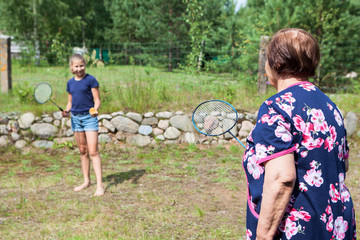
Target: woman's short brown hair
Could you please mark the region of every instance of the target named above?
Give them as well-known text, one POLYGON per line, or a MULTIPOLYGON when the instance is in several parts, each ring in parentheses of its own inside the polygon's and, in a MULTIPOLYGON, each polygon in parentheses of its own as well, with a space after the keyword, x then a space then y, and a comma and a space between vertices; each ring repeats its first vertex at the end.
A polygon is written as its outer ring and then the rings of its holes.
POLYGON ((308 77, 315 76, 316 69, 318 65, 320 58, 319 46, 315 38, 309 33, 302 29, 292 28, 287 28, 279 31, 274 35, 267 48, 267 60, 270 68, 278 74, 288 74, 303 77, 308 77))

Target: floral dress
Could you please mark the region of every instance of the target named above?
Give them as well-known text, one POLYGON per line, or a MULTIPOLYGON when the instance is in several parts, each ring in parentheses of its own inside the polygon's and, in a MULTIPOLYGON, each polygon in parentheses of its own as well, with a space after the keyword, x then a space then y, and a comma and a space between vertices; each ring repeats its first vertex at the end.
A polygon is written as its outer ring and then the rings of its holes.
POLYGON ((316 240, 339 239, 356 239, 355 214, 351 196, 345 184, 345 160, 348 156, 348 148, 343 118, 337 106, 323 93, 310 82, 302 82, 293 85, 271 97, 262 104, 259 110, 257 122, 254 128, 247 138, 247 146, 243 159, 243 166, 246 173, 248 188, 247 223, 247 239, 255 239, 257 226, 261 205, 265 170, 262 163, 289 153, 294 152, 297 178, 288 207, 274 239, 301 239, 316 240))

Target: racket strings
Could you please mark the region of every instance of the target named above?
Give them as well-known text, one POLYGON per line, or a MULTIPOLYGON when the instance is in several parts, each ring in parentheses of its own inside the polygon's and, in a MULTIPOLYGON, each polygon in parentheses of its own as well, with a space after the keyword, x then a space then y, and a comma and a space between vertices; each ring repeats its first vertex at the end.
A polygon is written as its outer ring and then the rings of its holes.
POLYGON ((52 90, 50 86, 47 84, 40 84, 35 88, 34 95, 35 99, 37 102, 42 104, 43 103, 47 102, 50 98, 52 94, 52 90))
POLYGON ((203 133, 209 135, 214 135, 212 136, 220 135, 228 131, 236 124, 237 118, 237 114, 234 108, 230 105, 224 102, 216 100, 212 100, 214 101, 209 101, 202 104, 196 109, 193 115, 193 121, 198 130, 203 133))

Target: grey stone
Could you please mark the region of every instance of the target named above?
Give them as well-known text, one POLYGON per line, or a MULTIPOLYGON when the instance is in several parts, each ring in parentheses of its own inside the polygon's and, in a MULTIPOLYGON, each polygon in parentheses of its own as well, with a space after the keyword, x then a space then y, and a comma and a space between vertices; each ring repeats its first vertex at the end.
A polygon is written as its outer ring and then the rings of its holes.
POLYGON ((170 118, 170 124, 174 127, 175 127, 185 132, 194 132, 195 130, 195 129, 193 125, 191 120, 185 115, 176 115, 170 118))
POLYGON ((0 124, 7 124, 9 119, 8 118, 6 115, 0 115, 0 124))
POLYGON ((104 119, 102 123, 104 127, 106 127, 109 131, 114 133, 116 129, 115 127, 111 122, 106 119, 104 119))
POLYGON ((173 113, 172 112, 164 111, 165 112, 160 112, 156 114, 156 117, 162 119, 168 119, 172 117, 173 115, 173 113))
POLYGON ((21 116, 18 121, 19 123, 19 127, 22 129, 26 129, 30 128, 31 124, 34 122, 35 118, 34 114, 30 112, 28 113, 26 113, 22 115, 21 116))
POLYGON ((20 135, 18 133, 12 132, 11 135, 11 139, 15 141, 16 141, 20 139, 20 135))
POLYGON ((98 132, 100 134, 104 133, 108 133, 109 131, 106 127, 102 126, 100 126, 98 132))
POLYGON ((47 138, 56 136, 57 131, 58 133, 58 128, 51 124, 47 123, 36 123, 32 125, 31 126, 31 130, 33 133, 35 135, 39 137, 44 139, 47 138))
POLYGON ((159 128, 154 128, 153 131, 154 135, 156 136, 164 133, 164 130, 163 130, 159 128))
POLYGON ((126 134, 123 132, 117 132, 115 136, 116 139, 120 141, 125 141, 126 139, 126 134))
POLYGON ((160 134, 161 135, 157 135, 155 138, 156 140, 161 141, 165 141, 165 139, 164 135, 160 134))
POLYGON ((67 127, 71 127, 71 119, 65 119, 65 124, 67 127))
POLYGON ((45 123, 51 123, 54 119, 51 117, 46 117, 42 119, 45 123))
POLYGON ((6 125, 0 125, 0 135, 7 135, 9 132, 6 125))
POLYGON ((149 145, 151 143, 151 139, 150 136, 145 136, 138 134, 134 135, 131 135, 126 138, 126 142, 139 147, 143 147, 149 145))
POLYGON ((111 137, 107 134, 100 134, 98 137, 99 144, 100 143, 107 143, 111 142, 111 137))
POLYGON ((160 120, 158 124, 158 127, 163 130, 166 130, 169 126, 169 120, 160 120))
POLYGON ((159 124, 158 123, 158 119, 154 117, 147 117, 149 118, 145 118, 143 119, 141 124, 144 125, 151 125, 151 126, 159 124))
POLYGON ((9 144, 9 140, 7 136, 3 135, 5 136, 0 136, 0 146, 7 146, 9 144))
POLYGON ((129 112, 126 114, 126 118, 127 117, 134 121, 138 123, 141 123, 142 119, 142 115, 138 113, 133 112, 129 112))
POLYGON ((238 113, 238 118, 239 120, 243 120, 245 116, 243 113, 238 113))
POLYGON ((253 122, 256 121, 257 117, 258 112, 257 114, 257 112, 253 113, 247 113, 245 117, 246 119, 253 122))
POLYGON ((188 143, 195 144, 197 141, 195 133, 191 132, 186 132, 183 136, 183 142, 188 143))
MULTIPOLYGON (((237 129, 237 125, 236 125, 229 131, 235 136, 237 136, 238 132, 237 129)), ((226 140, 234 138, 229 132, 226 132, 224 135, 224 136, 226 140)))
POLYGON ((111 114, 113 117, 119 116, 123 116, 124 114, 124 112, 122 111, 117 111, 119 112, 115 112, 111 114))
POLYGON ((61 121, 59 120, 54 120, 53 124, 55 125, 53 126, 60 127, 61 121))
POLYGON ((357 128, 357 126, 358 118, 356 114, 352 112, 348 112, 344 120, 344 124, 347 132, 347 136, 349 136, 349 137, 355 133, 357 128))
POLYGON ((152 127, 148 125, 141 125, 139 128, 138 133, 139 131, 139 134, 147 136, 151 134, 152 132, 152 127))
POLYGON ((177 111, 176 110, 175 115, 183 115, 186 114, 182 111, 177 111))
POLYGON ((74 137, 66 137, 62 138, 56 138, 52 141, 54 141, 54 143, 59 144, 63 144, 67 142, 74 142, 75 144, 75 140, 74 137))
POLYGON ((20 129, 19 126, 18 122, 14 120, 10 120, 7 125, 7 129, 8 131, 17 132, 15 133, 19 132, 20 129))
POLYGON ((154 117, 154 113, 152 112, 148 112, 144 114, 144 117, 147 118, 154 117))
POLYGON ((115 127, 118 131, 120 131, 132 133, 137 133, 138 131, 139 125, 135 122, 128 118, 120 116, 117 116, 111 120, 111 122, 115 127))
POLYGON ((53 118, 56 120, 60 120, 64 117, 62 117, 62 112, 61 111, 57 111, 53 113, 53 118))
POLYGON ((239 138, 243 138, 247 137, 254 127, 254 124, 252 122, 245 120, 242 123, 242 125, 240 131, 239 130, 238 136, 239 138))
POLYGON ((55 142, 44 140, 37 140, 35 141, 31 144, 35 147, 39 148, 43 148, 48 149, 53 147, 54 143, 55 142))
POLYGON ((173 127, 168 127, 170 128, 167 128, 164 134, 165 138, 171 140, 178 139, 180 137, 181 133, 177 128, 173 127))
POLYGON ((98 121, 100 121, 104 119, 109 120, 111 120, 113 118, 112 115, 108 114, 102 114, 98 116, 98 121))
POLYGON ((21 149, 25 147, 27 143, 26 142, 25 140, 19 140, 15 142, 15 147, 19 149, 21 149))
POLYGON ((68 129, 67 131, 66 129, 65 135, 66 137, 70 137, 74 135, 74 131, 73 133, 72 129, 68 129))

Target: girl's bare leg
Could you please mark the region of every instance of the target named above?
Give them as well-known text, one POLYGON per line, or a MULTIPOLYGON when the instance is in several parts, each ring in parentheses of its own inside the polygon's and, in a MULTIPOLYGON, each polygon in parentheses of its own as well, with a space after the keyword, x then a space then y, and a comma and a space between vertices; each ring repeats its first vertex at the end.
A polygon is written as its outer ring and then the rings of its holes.
POLYGON ((83 184, 76 187, 74 189, 75 192, 80 191, 90 186, 90 160, 89 160, 87 144, 85 132, 75 132, 74 135, 75 135, 75 139, 79 148, 80 154, 82 172, 84 177, 84 181, 83 184))
POLYGON ((98 132, 96 131, 87 131, 85 132, 88 146, 89 154, 92 161, 95 174, 97 183, 97 187, 94 196, 100 196, 104 194, 105 190, 102 181, 102 166, 100 156, 98 152, 98 132))

